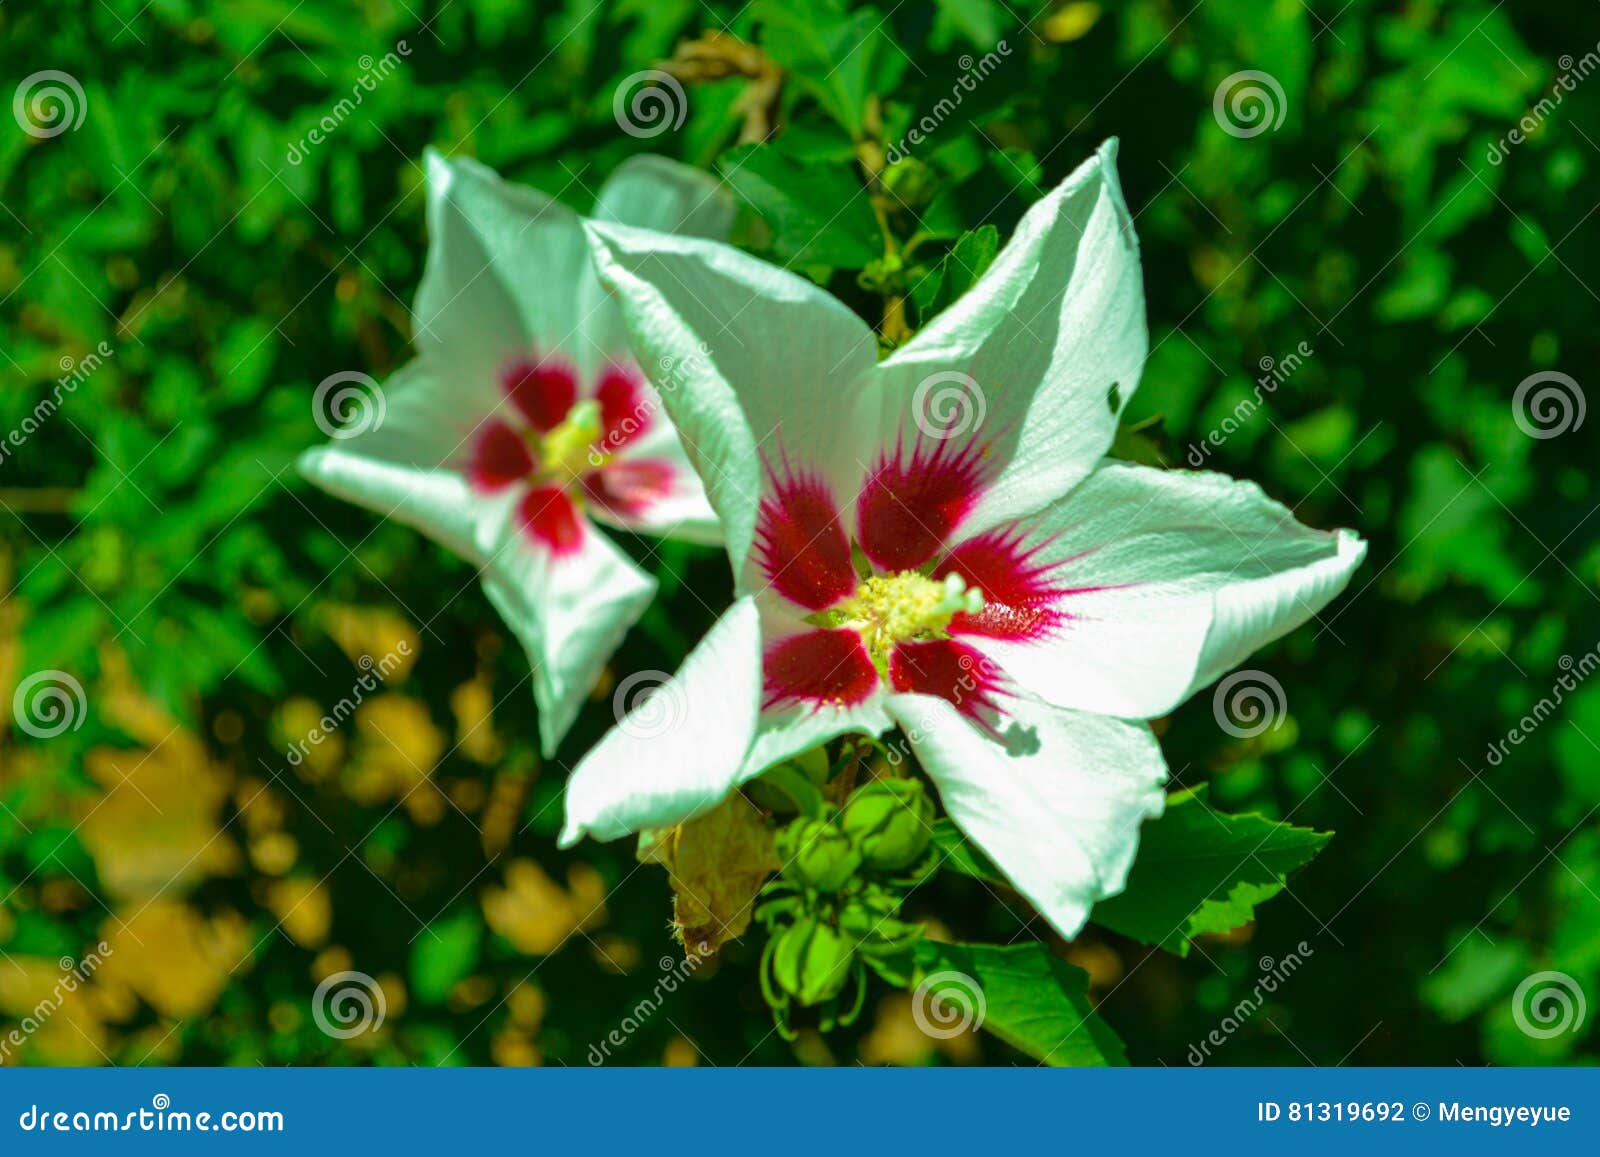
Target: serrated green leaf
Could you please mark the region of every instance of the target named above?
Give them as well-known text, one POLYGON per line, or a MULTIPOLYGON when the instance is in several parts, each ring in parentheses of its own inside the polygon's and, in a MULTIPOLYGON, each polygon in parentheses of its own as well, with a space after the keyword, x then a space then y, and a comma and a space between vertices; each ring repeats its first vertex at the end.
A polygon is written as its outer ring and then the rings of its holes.
POLYGON ((1332 835, 1254 815, 1227 815, 1208 806, 1205 789, 1172 797, 1162 817, 1144 825, 1138 853, 1124 892, 1095 906, 1090 918, 1095 923, 1132 938, 1185 956, 1195 936, 1229 931, 1255 919, 1255 907, 1283 890, 1288 874, 1311 860, 1332 835))
POLYGON ((1054 956, 1042 942, 1003 946, 922 942, 917 951, 923 1000, 932 1000, 948 989, 947 1008, 977 1024, 980 1012, 982 1028, 1045 1064, 1077 1067, 1127 1064, 1125 1050, 1119 1038, 1093 1010, 1088 998, 1088 974, 1054 956))

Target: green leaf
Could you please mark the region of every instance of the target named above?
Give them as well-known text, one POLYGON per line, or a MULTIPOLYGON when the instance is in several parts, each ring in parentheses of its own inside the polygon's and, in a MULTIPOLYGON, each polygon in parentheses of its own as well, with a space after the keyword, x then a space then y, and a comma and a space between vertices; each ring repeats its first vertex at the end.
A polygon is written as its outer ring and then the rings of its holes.
POLYGON ((918 316, 924 324, 935 315, 952 304, 976 283, 998 254, 1000 243, 998 230, 992 225, 983 225, 977 229, 963 233, 939 264, 913 286, 911 296, 918 309, 918 316))
POLYGON ((411 987, 416 1000, 426 1004, 438 1004, 446 998, 458 982, 471 973, 479 959, 482 928, 480 917, 475 909, 466 908, 436 921, 419 934, 413 945, 410 963, 411 987))
POLYGON ((1003 27, 1012 23, 1008 12, 998 0, 938 0, 938 7, 943 17, 950 21, 975 47, 985 51, 995 48, 1000 40, 1003 27))
POLYGON ((762 22, 761 47, 857 141, 863 137, 868 96, 891 90, 905 68, 906 56, 893 45, 883 30, 886 19, 874 8, 862 8, 847 13, 836 0, 757 0, 751 11, 762 22))
POLYGON ((943 1017, 934 1024, 955 1015, 971 1020, 1003 1040, 1045 1064, 1056 1066, 1098 1066, 1127 1064, 1121 1039, 1095 1014, 1088 999, 1088 974, 1054 956, 1042 942, 1003 946, 922 942, 917 949, 922 1000, 943 1000, 943 1017))
POLYGON ((740 148, 730 152, 719 167, 736 193, 760 214, 772 230, 772 248, 776 255, 791 265, 821 265, 858 270, 883 254, 882 235, 865 189, 853 179, 849 169, 834 165, 812 166, 790 159, 771 146, 761 145, 740 148))
POLYGON ((941 866, 993 885, 1011 888, 1009 881, 976 847, 969 842, 951 820, 943 818, 935 821, 932 840, 941 853, 941 866))
POLYGON ((1124 892, 1095 906, 1091 921, 1135 939, 1185 956, 1195 936, 1229 931, 1255 919, 1255 907, 1284 889, 1287 874, 1310 861, 1332 835, 1254 815, 1228 815, 1209 808, 1204 788, 1172 797, 1163 816, 1143 827, 1139 851, 1124 892))

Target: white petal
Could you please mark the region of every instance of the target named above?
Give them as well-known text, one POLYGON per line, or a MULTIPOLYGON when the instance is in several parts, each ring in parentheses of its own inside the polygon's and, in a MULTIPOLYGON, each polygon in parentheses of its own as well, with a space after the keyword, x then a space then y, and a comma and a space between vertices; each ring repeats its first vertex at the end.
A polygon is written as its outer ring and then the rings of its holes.
POLYGON ((601 187, 591 218, 600 221, 673 234, 721 239, 729 233, 737 207, 716 178, 702 170, 660 156, 640 154, 623 161, 601 187))
POLYGON ((1304 622, 1342 592, 1365 553, 1365 544, 1350 531, 1320 532, 1306 527, 1254 485, 1216 474, 1161 470, 1109 461, 1038 519, 1038 534, 1051 537, 1035 561, 1061 561, 1050 577, 1053 584, 1077 590, 1060 604, 1073 615, 1052 637, 1039 641, 978 643, 1019 685, 1053 703, 1128 718, 1153 718, 1167 713, 1190 694, 1257 649, 1304 622))
POLYGON ((981 526, 1032 512, 1069 491, 1109 449, 1119 418, 1107 401, 1113 382, 1124 405, 1136 388, 1148 347, 1138 245, 1115 169, 1116 145, 1114 139, 1025 214, 1011 239, 975 286, 880 366, 882 381, 911 422, 969 432, 991 444, 988 454, 999 466, 998 478, 969 522, 981 526))
POLYGON ((582 545, 574 554, 557 557, 529 540, 509 510, 483 573, 485 592, 528 653, 543 753, 552 757, 619 642, 652 600, 657 584, 592 525, 586 525, 582 545))
POLYGON ((762 478, 762 456, 777 461, 786 449, 799 458, 793 464, 816 472, 832 485, 841 506, 855 496, 868 446, 878 443, 873 401, 858 387, 875 365, 875 340, 866 325, 843 304, 805 280, 724 245, 592 223, 588 225, 602 281, 618 296, 640 362, 657 386, 724 527, 736 574, 741 571, 752 541, 762 478))
POLYGON ((581 234, 573 216, 533 190, 506 185, 488 169, 469 160, 447 160, 432 150, 427 153, 429 249, 413 312, 415 348, 448 358, 458 402, 482 415, 498 401, 498 373, 510 359, 529 355, 537 338, 551 340, 553 334, 570 332, 576 316, 574 295, 583 260, 581 234), (517 280, 524 290, 531 284, 548 286, 548 303, 519 300, 501 273, 508 261, 534 265, 517 280), (546 228, 532 238, 519 232, 548 209, 554 214, 546 228), (539 317, 541 329, 530 326, 531 317, 539 317))
POLYGON ((850 707, 800 706, 763 712, 758 732, 743 765, 745 777, 751 778, 777 763, 846 734, 880 736, 896 725, 885 709, 886 696, 876 693, 864 703, 850 707))
MULTIPOLYGON (((634 156, 620 164, 601 188, 590 219, 664 233, 724 240, 731 227, 737 206, 711 174, 665 158, 647 154, 634 156)), ((593 272, 592 268, 582 283, 579 297, 581 314, 586 318, 590 340, 600 349, 617 352, 629 349, 622 314, 593 272)))
POLYGON ((1008 700, 1014 721, 1003 729, 1000 741, 978 731, 945 700, 921 695, 896 695, 889 698, 889 709, 907 735, 922 766, 937 785, 945 810, 1063 937, 1071 938, 1081 929, 1094 903, 1121 892, 1135 856, 1141 823, 1162 813, 1167 772, 1159 746, 1147 726, 1022 700, 1008 700))
POLYGON ((678 447, 674 453, 647 456, 669 462, 674 468, 669 487, 638 513, 611 510, 597 504, 591 504, 589 510, 596 520, 631 532, 718 547, 723 543, 721 526, 705 495, 703 484, 678 447))
POLYGON ((406 365, 381 386, 383 412, 377 425, 347 438, 338 438, 303 453, 297 464, 301 474, 328 492, 422 531, 456 553, 481 563, 483 556, 475 545, 476 529, 487 512, 484 502, 472 492, 459 467, 469 453, 473 425, 462 420, 464 411, 436 379, 445 371, 425 356, 406 365))
POLYGON ((690 654, 675 677, 667 681, 602 739, 574 769, 566 790, 566 820, 560 842, 568 847, 587 834, 604 841, 648 828, 674 825, 712 808, 745 779, 740 770, 756 727, 761 685, 759 629, 755 609, 748 598, 736 601, 690 654))
POLYGON ((647 394, 645 405, 651 414, 651 424, 636 440, 627 444, 616 456, 616 461, 648 460, 668 463, 674 470, 670 491, 654 501, 640 515, 618 515, 597 506, 591 507, 596 519, 636 532, 710 545, 723 545, 722 529, 705 493, 704 485, 688 458, 678 434, 661 404, 654 387, 646 386, 647 394))

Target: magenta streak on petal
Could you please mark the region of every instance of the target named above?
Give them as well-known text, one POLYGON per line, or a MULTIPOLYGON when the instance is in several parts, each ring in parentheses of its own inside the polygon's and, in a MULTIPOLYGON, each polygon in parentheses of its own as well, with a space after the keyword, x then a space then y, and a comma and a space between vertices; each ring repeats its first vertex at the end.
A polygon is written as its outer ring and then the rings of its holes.
POLYGON ((781 473, 767 462, 767 491, 759 506, 756 531, 757 560, 774 591, 806 611, 821 611, 847 597, 857 584, 849 544, 832 493, 817 474, 792 469, 785 457, 781 473))
POLYGON ((1057 570, 1094 552, 1096 547, 1054 562, 1038 562, 1035 557, 1055 539, 1050 536, 1029 546, 1025 545, 1026 531, 1016 524, 986 532, 958 545, 934 571, 935 578, 955 573, 984 594, 985 606, 978 614, 958 614, 949 626, 950 633, 1011 640, 1035 640, 1050 637, 1060 625, 1077 616, 1063 606, 1074 596, 1121 588, 1115 585, 1069 587, 1052 580, 1057 570))
POLYGON ((764 709, 796 703, 810 703, 814 708, 824 705, 851 706, 863 701, 879 686, 879 678, 859 634, 849 629, 818 629, 784 639, 768 649, 764 657, 764 709))
POLYGON ((559 359, 546 357, 538 360, 520 359, 509 364, 501 372, 500 385, 510 402, 539 433, 548 433, 564 420, 577 399, 578 374, 574 366, 559 359))
POLYGON ((952 532, 976 505, 987 478, 983 461, 984 445, 974 438, 958 445, 956 439, 939 441, 920 436, 907 461, 903 432, 891 453, 886 449, 868 476, 857 504, 858 537, 864 554, 877 566, 888 573, 922 567, 939 553, 952 532))
POLYGON ((586 474, 583 479, 585 491, 594 503, 621 517, 637 519, 645 515, 652 507, 672 493, 677 470, 673 463, 663 460, 642 458, 613 461, 586 474))
POLYGON ((582 547, 585 531, 584 519, 572 501, 559 486, 541 485, 530 489, 519 504, 518 515, 523 529, 535 545, 545 548, 558 558, 574 554, 582 547))
POLYGON ((621 363, 611 363, 601 373, 595 394, 600 409, 602 434, 595 447, 604 454, 614 454, 646 434, 653 426, 656 403, 652 397, 642 374, 633 366, 621 363))
POLYGON ((481 426, 474 436, 466 472, 474 489, 485 494, 497 492, 526 478, 535 469, 536 461, 525 437, 508 423, 499 419, 490 419, 481 426))
POLYGON ((890 679, 896 691, 929 694, 948 700, 963 715, 992 732, 994 717, 1004 713, 998 700, 1009 695, 1004 686, 1004 674, 993 662, 972 646, 954 639, 898 643, 890 657, 890 679))

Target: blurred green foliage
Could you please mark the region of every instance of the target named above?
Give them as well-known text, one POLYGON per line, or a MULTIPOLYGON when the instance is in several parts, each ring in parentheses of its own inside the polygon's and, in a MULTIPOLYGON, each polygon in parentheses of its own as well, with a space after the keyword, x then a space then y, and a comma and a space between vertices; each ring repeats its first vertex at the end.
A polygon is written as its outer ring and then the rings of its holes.
MULTIPOLYGON (((55 68, 81 86, 81 125, 44 138, 0 123, 0 428, 28 433, 0 458, 0 691, 46 669, 68 673, 85 691, 77 727, 44 741, 16 729, 0 740, 0 1027, 25 1016, 68 958, 107 942, 106 966, 30 1039, 20 1058, 37 1063, 592 1063, 602 1041, 608 1062, 997 1061, 1015 1056, 993 1040, 927 1041, 892 992, 850 1033, 781 1042, 761 1007, 754 945, 735 945, 640 1018, 674 959, 665 876, 620 844, 554 851, 564 770, 612 721, 604 686, 555 764, 536 760, 526 668, 462 563, 408 531, 313 492, 291 472, 293 455, 319 440, 312 391, 334 371, 386 374, 408 356, 408 304, 426 251, 419 165, 425 145, 475 156, 580 208, 623 156, 649 147, 723 173, 748 206, 741 243, 820 279, 880 321, 880 291, 905 292, 912 325, 958 296, 1032 200, 1113 134, 1143 247, 1153 353, 1128 419, 1153 421, 1125 449, 1256 480, 1313 526, 1356 526, 1374 545, 1348 595, 1253 663, 1284 686, 1289 718, 1253 739, 1221 732, 1203 695, 1163 727, 1176 787, 1339 835, 1242 936, 1200 937, 1181 960, 1095 930, 1069 948, 1134 1063, 1175 1063, 1302 940, 1315 952, 1213 1055, 1213 1063, 1560 1063, 1595 1059, 1591 1025, 1541 1040, 1517 1028, 1511 993, 1530 972, 1560 970, 1600 1002, 1600 680, 1560 688, 1600 646, 1600 522, 1594 521, 1597 419, 1542 439, 1518 426, 1517 385, 1542 370, 1596 385, 1600 82, 1582 72, 1600 37, 1588 0, 1513 9, 1487 0, 1049 3, 970 0, 846 10, 830 0, 605 2, 60 0, 0 8, 0 73, 10 85, 55 68), (618 86, 713 31, 761 48, 744 71, 679 54, 686 119, 648 138, 618 128, 618 86), (319 1030, 309 1012, 316 982, 350 968, 379 978, 384 1026, 348 1039, 319 1030), (299 764, 287 752, 401 638, 417 657, 299 764), (1235 122, 1218 89, 1244 69, 1270 74, 1268 126, 1235 122), (898 203, 881 223, 862 187, 862 145, 908 157, 884 176, 898 203), (1525 142, 1506 140, 1544 99, 1525 142)), ((663 580, 663 596, 617 657, 615 670, 672 669, 729 594, 716 551, 630 546, 663 580)), ((944 876, 910 905, 964 936, 1006 943, 1026 926, 974 880, 944 876)))

